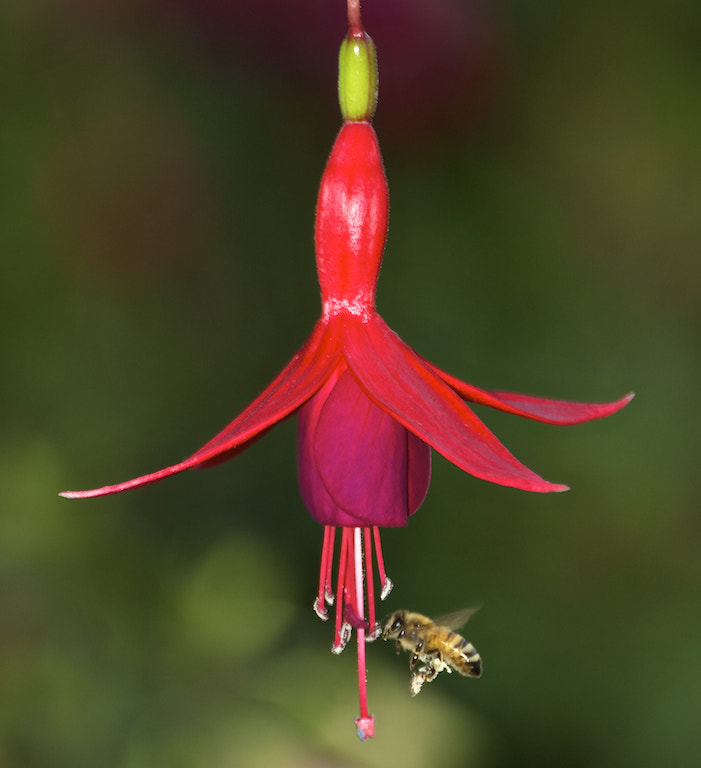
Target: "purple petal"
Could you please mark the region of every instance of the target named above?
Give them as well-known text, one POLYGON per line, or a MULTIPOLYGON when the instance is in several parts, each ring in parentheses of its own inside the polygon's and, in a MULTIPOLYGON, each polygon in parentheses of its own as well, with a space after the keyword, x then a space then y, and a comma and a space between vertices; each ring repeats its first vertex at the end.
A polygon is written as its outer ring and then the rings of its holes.
POLYGON ((404 526, 426 496, 430 479, 430 448, 372 402, 360 388, 349 371, 343 370, 300 410, 298 432, 300 486, 305 504, 316 521, 322 524, 339 526, 376 525, 387 527, 404 526))
POLYGON ((545 481, 517 460, 486 427, 456 393, 433 372, 384 322, 378 315, 364 323, 351 317, 344 320, 343 348, 349 367, 371 399, 393 417, 463 470, 484 480, 529 491, 546 492, 567 490, 566 486, 545 481))
POLYGON ((363 526, 364 522, 339 509, 326 488, 318 472, 314 455, 314 437, 321 410, 345 366, 334 371, 319 391, 298 410, 297 444, 298 476, 301 495, 307 509, 314 520, 322 525, 349 527, 363 526))
POLYGON ((430 446, 409 430, 405 430, 407 435, 408 463, 408 500, 409 516, 415 513, 423 503, 428 492, 431 476, 431 453, 430 446))

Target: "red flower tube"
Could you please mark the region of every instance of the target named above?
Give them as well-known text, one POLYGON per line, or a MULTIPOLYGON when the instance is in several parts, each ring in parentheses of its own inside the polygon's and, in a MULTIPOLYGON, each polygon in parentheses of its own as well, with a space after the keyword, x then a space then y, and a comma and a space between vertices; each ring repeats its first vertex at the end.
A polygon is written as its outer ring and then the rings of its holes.
POLYGON ((365 640, 377 636, 372 570, 373 544, 383 599, 392 587, 385 573, 378 528, 405 526, 424 500, 430 481, 432 448, 469 474, 496 484, 537 492, 566 491, 566 486, 548 482, 518 461, 470 409, 468 401, 549 424, 574 424, 610 415, 625 406, 633 395, 605 404, 576 403, 480 389, 447 374, 414 352, 385 323, 375 309, 375 291, 388 226, 388 189, 377 139, 370 122, 374 108, 377 84, 373 43, 360 27, 358 16, 341 48, 339 88, 344 122, 334 144, 320 185, 315 224, 316 257, 323 311, 308 340, 277 377, 230 425, 187 459, 153 473, 94 490, 62 492, 67 499, 102 496, 149 484, 187 469, 206 467, 234 456, 252 440, 293 413, 298 413, 298 472, 302 499, 313 518, 325 528, 316 613, 325 620, 329 603, 337 605, 333 650, 340 653, 355 627, 358 644, 360 716, 356 722, 361 739, 374 735, 374 719, 368 714, 365 685, 365 640), (335 587, 332 570, 336 527, 342 529, 335 587))

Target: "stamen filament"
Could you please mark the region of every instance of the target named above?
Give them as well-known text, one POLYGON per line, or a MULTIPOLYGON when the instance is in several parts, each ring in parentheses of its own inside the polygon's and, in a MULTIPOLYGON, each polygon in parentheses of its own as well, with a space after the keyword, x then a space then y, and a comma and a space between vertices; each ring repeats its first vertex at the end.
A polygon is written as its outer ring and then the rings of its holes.
POLYGON ((336 528, 333 526, 325 526, 325 546, 327 542, 327 532, 328 534, 327 561, 325 579, 325 591, 324 595, 327 605, 334 605, 334 596, 332 584, 332 570, 336 528))
POLYGON ((342 537, 340 549, 339 563, 337 575, 336 602, 335 631, 333 646, 334 652, 339 653, 343 648, 341 641, 341 626, 343 619, 343 611, 345 587, 345 575, 347 551, 345 545, 345 528, 342 533, 342 537))
POLYGON ((357 579, 356 558, 355 535, 356 528, 343 528, 343 537, 347 552, 345 584, 344 615, 344 620, 355 627, 363 620, 363 607, 361 604, 359 613, 356 609, 356 583, 357 579))
POLYGON ((351 626, 345 621, 344 612, 347 589, 346 585, 347 575, 347 565, 349 550, 349 533, 353 530, 348 528, 343 528, 341 542, 339 564, 337 575, 335 630, 334 640, 331 651, 337 654, 341 653, 347 643, 350 636, 351 626))
POLYGON ((320 570, 318 594, 314 602, 314 610, 321 619, 325 621, 328 619, 326 604, 333 604, 333 595, 331 591, 331 576, 334 546, 335 530, 334 526, 324 526, 324 533, 320 570))
POLYGON ((393 587, 393 583, 386 574, 384 566, 380 536, 380 531, 378 526, 373 526, 373 530, 375 546, 375 551, 381 588, 380 597, 383 601, 388 597, 393 587))
POLYGON ((365 560, 365 571, 368 614, 368 632, 367 641, 373 640, 377 637, 376 630, 375 602, 374 589, 374 582, 372 562, 372 541, 370 528, 364 527, 363 533, 365 560))

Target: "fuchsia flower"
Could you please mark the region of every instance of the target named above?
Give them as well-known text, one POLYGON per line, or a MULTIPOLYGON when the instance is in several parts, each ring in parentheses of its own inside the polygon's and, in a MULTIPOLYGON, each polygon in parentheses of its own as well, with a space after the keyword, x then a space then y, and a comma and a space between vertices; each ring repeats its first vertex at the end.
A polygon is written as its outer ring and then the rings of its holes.
POLYGON ((375 309, 375 291, 388 226, 388 189, 377 139, 370 122, 374 109, 376 86, 374 47, 359 25, 353 23, 341 51, 340 96, 345 121, 336 139, 321 182, 315 224, 316 257, 323 311, 308 340, 273 382, 219 434, 184 461, 128 481, 91 490, 63 492, 62 497, 83 498, 106 495, 152 483, 187 469, 207 467, 233 457, 254 439, 295 412, 298 416, 298 470, 302 499, 313 518, 325 527, 319 585, 314 607, 320 618, 327 619, 327 605, 336 604, 333 652, 340 652, 356 628, 361 712, 356 722, 361 739, 374 735, 374 718, 368 714, 366 694, 365 640, 377 637, 372 560, 374 547, 382 599, 392 589, 382 561, 379 528, 405 526, 425 498, 430 481, 432 448, 469 474, 490 482, 534 492, 563 491, 566 486, 546 481, 518 461, 474 414, 467 401, 550 424, 574 424, 613 414, 627 404, 633 395, 605 404, 575 403, 480 389, 455 378, 418 355, 387 326, 375 309), (342 529, 335 589, 332 570, 336 527, 342 529))

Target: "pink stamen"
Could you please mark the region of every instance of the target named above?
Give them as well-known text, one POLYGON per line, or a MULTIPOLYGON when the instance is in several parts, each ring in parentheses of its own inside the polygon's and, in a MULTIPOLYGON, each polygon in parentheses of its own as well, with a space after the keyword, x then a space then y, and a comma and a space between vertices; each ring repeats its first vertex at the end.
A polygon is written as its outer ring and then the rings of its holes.
POLYGON ((369 630, 367 638, 368 641, 374 640, 377 636, 376 618, 375 611, 374 580, 372 562, 372 546, 371 531, 366 526, 363 530, 365 561, 365 571, 368 614, 368 626, 369 630))
POLYGON ((326 547, 327 543, 327 537, 328 535, 327 558, 325 580, 325 591, 324 595, 327 605, 334 605, 334 596, 332 584, 332 570, 336 528, 332 526, 325 526, 324 543, 326 547))
POLYGON ((348 641, 350 625, 346 625, 344 614, 344 608, 346 600, 347 586, 347 565, 349 550, 349 544, 351 529, 347 528, 343 528, 341 542, 339 564, 337 575, 335 630, 334 641, 332 647, 332 651, 338 654, 343 650, 348 641))
POLYGON ((325 621, 329 618, 326 607, 326 603, 333 604, 333 596, 330 591, 335 532, 335 528, 331 526, 324 526, 324 534, 320 570, 318 594, 314 602, 314 610, 321 619, 325 621), (329 602, 329 594, 331 594, 331 601, 329 602))
POLYGON ((383 601, 388 597, 393 587, 393 583, 386 574, 384 566, 380 536, 380 531, 378 526, 373 526, 373 531, 375 546, 375 551, 377 562, 378 572, 380 579, 381 590, 380 597, 383 601))
POLYGON ((348 547, 347 553, 345 583, 345 600, 343 608, 343 616, 344 622, 355 628, 363 624, 362 611, 359 615, 355 608, 354 602, 356 589, 355 584, 354 551, 353 534, 354 528, 344 528, 343 531, 346 546, 348 547))

